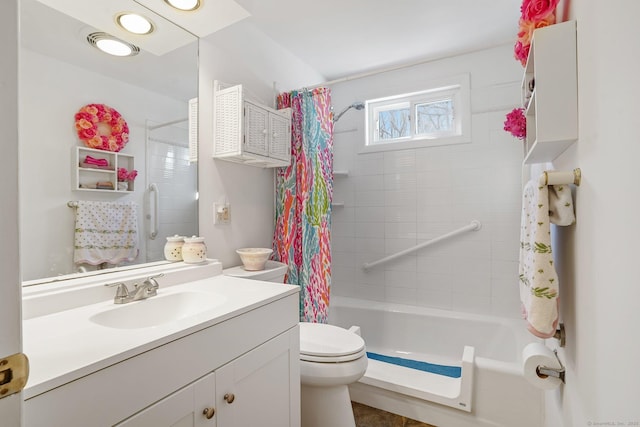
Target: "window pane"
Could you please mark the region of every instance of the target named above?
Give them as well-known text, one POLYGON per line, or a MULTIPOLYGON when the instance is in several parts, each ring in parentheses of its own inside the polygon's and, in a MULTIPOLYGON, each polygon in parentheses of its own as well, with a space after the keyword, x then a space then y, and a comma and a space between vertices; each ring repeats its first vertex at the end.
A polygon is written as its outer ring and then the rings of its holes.
POLYGON ((410 107, 405 107, 378 111, 378 129, 377 140, 385 140, 408 137, 410 136, 410 107))
POLYGON ((447 132, 451 132, 454 128, 454 120, 453 101, 451 99, 434 102, 416 104, 416 134, 430 134, 447 132))

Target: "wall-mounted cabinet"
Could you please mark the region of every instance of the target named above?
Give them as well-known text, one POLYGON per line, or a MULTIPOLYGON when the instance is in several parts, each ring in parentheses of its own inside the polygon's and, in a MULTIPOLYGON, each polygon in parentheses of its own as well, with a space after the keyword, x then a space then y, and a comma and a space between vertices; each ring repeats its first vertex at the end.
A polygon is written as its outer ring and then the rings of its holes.
POLYGON ((223 89, 219 89, 216 81, 214 93, 214 137, 213 158, 260 167, 283 167, 290 165, 291 155, 291 108, 276 110, 245 99, 243 93, 242 84, 223 89))
POLYGON ((530 51, 522 82, 522 99, 527 121, 526 154, 524 162, 528 164, 552 161, 578 139, 576 36, 576 24, 574 20, 536 29, 532 39, 530 51))
POLYGON ((134 181, 127 181, 121 184, 118 188, 117 169, 124 168, 130 171, 134 169, 134 156, 130 155, 82 147, 73 147, 72 154, 72 190, 77 191, 86 191, 120 193, 130 193, 134 191, 134 181))

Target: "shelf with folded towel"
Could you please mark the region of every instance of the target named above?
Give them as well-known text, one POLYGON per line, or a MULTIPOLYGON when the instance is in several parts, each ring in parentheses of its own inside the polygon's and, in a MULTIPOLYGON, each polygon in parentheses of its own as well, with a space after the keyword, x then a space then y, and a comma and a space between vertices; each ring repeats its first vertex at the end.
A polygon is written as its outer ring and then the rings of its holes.
POLYGON ((117 152, 112 152, 85 147, 77 146, 72 149, 72 190, 77 191, 85 191, 115 193, 130 193, 134 191, 134 181, 118 182, 118 168, 124 168, 129 172, 134 170, 134 156, 117 152))

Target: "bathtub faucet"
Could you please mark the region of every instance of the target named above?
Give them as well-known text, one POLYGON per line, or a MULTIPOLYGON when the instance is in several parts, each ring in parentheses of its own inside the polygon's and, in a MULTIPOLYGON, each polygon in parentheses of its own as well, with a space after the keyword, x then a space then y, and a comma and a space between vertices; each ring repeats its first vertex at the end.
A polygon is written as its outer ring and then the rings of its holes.
POLYGON ((134 283, 134 293, 131 294, 126 284, 122 282, 107 284, 104 286, 111 287, 117 287, 116 294, 114 298, 114 304, 123 304, 135 301, 146 299, 157 295, 157 290, 159 289, 159 285, 156 279, 163 276, 163 273, 149 277, 141 283, 134 283))

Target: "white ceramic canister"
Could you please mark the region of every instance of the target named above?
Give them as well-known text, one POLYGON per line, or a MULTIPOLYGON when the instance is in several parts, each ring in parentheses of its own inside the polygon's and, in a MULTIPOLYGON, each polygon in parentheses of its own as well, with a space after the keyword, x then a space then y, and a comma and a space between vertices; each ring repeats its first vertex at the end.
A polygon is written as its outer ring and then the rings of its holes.
POLYGON ((207 254, 207 250, 206 246, 204 242, 204 237, 191 236, 193 237, 184 239, 184 244, 182 247, 182 256, 185 263, 201 263, 206 261, 207 254))
POLYGON ((185 238, 184 236, 174 235, 175 236, 167 237, 167 241, 164 247, 164 255, 166 260, 174 262, 183 260, 182 249, 184 242, 185 238))

